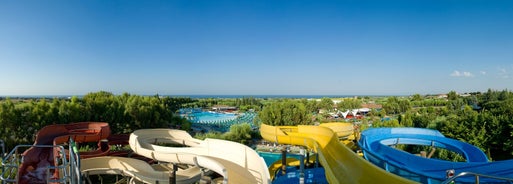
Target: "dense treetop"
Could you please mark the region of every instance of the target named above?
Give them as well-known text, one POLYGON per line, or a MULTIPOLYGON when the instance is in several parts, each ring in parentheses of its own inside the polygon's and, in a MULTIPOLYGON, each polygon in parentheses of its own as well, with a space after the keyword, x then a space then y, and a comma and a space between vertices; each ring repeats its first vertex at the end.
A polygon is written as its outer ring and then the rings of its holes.
POLYGON ((186 129, 191 126, 188 122, 173 114, 176 108, 176 104, 187 100, 181 99, 165 98, 161 98, 157 96, 144 96, 132 95, 127 93, 117 96, 108 92, 100 91, 102 92, 90 93, 81 98, 74 97, 67 99, 46 99, 12 100, 8 98, 0 102, 0 139, 4 140, 7 145, 11 147, 16 144, 28 144, 32 143, 35 133, 40 129, 45 126, 53 124, 65 124, 73 122, 94 121, 108 122, 113 133, 117 134, 124 133, 129 133, 137 129, 146 128, 179 127, 186 129))
MULTIPOLYGON (((181 108, 190 107, 207 109, 217 105, 238 107, 240 112, 252 110, 258 112, 258 117, 256 121, 246 123, 264 123, 272 125, 292 125, 322 123, 332 121, 345 121, 357 123, 362 130, 369 127, 393 127, 397 126, 429 128, 438 130, 448 137, 464 141, 479 147, 494 160, 513 159, 513 92, 506 90, 499 91, 489 90, 483 93, 478 92, 465 95, 460 95, 453 91, 449 92, 445 98, 416 94, 408 96, 371 97, 336 99, 339 103, 334 103, 334 99, 324 98, 318 100, 306 99, 262 99, 250 97, 234 99, 223 99, 211 98, 199 99, 133 95, 126 93, 118 96, 108 92, 89 93, 81 98, 76 97, 47 99, 16 99, 4 98, 0 100, 0 137, 11 147, 16 144, 28 144, 32 143, 35 133, 41 128, 47 125, 86 121, 102 121, 110 123, 113 133, 129 133, 137 129, 166 127, 188 129, 192 124, 174 114, 181 108), (363 104, 379 104, 383 108, 372 108, 368 114, 362 119, 334 119, 331 114, 351 109, 360 108, 363 104)), ((257 137, 248 124, 234 126, 226 134, 214 133, 199 136, 223 138, 247 144, 249 139, 257 137)), ((451 158, 450 154, 442 151, 435 153, 441 158, 451 158)), ((460 158, 452 157, 453 161, 460 158)))

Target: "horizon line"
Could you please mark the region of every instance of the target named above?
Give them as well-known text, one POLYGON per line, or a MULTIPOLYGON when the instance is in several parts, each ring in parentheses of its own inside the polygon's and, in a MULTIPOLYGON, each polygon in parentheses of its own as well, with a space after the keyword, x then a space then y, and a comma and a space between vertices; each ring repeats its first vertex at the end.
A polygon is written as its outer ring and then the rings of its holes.
MULTIPOLYGON (((375 97, 398 96, 411 96, 415 94, 384 94, 362 95, 344 95, 312 94, 251 94, 253 95, 247 94, 167 94, 161 95, 163 94, 153 94, 151 95, 147 94, 143 94, 127 93, 131 95, 148 96, 153 96, 157 95, 160 97, 179 97, 202 98, 242 98, 246 97, 267 98, 322 98, 326 97, 331 98, 337 98, 360 97, 375 97)), ((0 95, 0 97, 5 98, 7 97, 12 98, 57 98, 80 97, 87 95, 86 93, 82 95, 0 95)), ((420 94, 426 96, 439 95, 448 93, 435 93, 431 94, 420 94)), ((118 94, 113 93, 113 95, 118 96, 124 93, 118 94)))

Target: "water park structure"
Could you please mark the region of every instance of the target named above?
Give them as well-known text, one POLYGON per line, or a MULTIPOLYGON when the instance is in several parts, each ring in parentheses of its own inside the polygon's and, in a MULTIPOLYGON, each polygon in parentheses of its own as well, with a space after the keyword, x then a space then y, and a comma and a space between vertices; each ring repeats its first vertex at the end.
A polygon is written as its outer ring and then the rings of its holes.
POLYGON ((199 166, 197 167, 207 168, 219 174, 223 177, 224 183, 258 183, 265 184, 269 183, 269 174, 264 160, 253 149, 242 144, 229 141, 214 139, 210 139, 200 140, 192 138, 189 133, 181 130, 165 129, 144 129, 137 130, 130 135, 130 146, 136 153, 155 160, 173 163, 178 163, 199 166), (162 146, 155 143, 166 143, 178 146, 162 146))
POLYGON ((332 124, 328 126, 298 125, 300 126, 273 126, 262 124, 260 128, 261 136, 266 140, 276 142, 282 144, 287 144, 304 146, 317 152, 317 156, 320 163, 325 168, 325 177, 329 183, 415 183, 415 182, 398 176, 388 172, 372 164, 360 157, 354 152, 339 141, 339 134, 331 128, 349 126, 345 125, 337 126, 337 124, 332 124))
POLYGON ((126 181, 130 183, 197 183, 206 172, 214 172, 221 176, 217 181, 224 183, 245 183, 266 184, 270 183, 269 174, 264 160, 253 149, 238 143, 222 140, 213 139, 199 140, 195 139, 185 131, 169 129, 142 129, 134 132, 128 137, 122 136, 111 136, 108 124, 103 122, 83 122, 77 123, 53 125, 47 126, 38 131, 35 143, 31 145, 17 145, 2 161, 2 171, 1 178, 3 182, 12 183, 80 183, 84 180, 91 184, 90 175, 107 174, 121 175, 127 178, 126 181), (129 144, 133 152, 124 154, 117 152, 109 151, 109 137, 113 138, 112 145, 124 142, 129 144), (75 142, 80 143, 98 142, 98 149, 87 152, 78 152, 75 142), (141 155, 147 159, 126 158, 131 155, 141 155), (17 153, 20 148, 28 148, 21 154, 17 153), (152 160, 151 164, 146 160, 152 160), (128 139, 122 141, 123 137, 128 139))
MULTIPOLYGON (((72 161, 69 164, 77 164, 80 159, 74 154, 72 144, 67 151, 62 144, 71 140, 70 144, 76 142, 80 143, 95 142, 101 145, 101 140, 107 139, 110 134, 110 129, 107 123, 99 122, 83 122, 79 123, 52 125, 46 126, 37 132, 34 145, 18 145, 13 150, 2 162, 3 167, 2 180, 10 182, 25 183, 46 183, 47 181, 58 182, 62 182, 70 179, 68 174, 77 176, 81 175, 71 169, 65 167, 69 167, 67 157, 72 161), (28 148, 22 154, 21 160, 15 153, 22 147, 28 148), (17 172, 15 179, 10 177, 12 175, 5 175, 6 171, 8 173, 17 172)), ((97 150, 84 153, 85 157, 89 156, 92 157, 105 155, 109 151, 100 145, 97 150)))
POLYGON ((513 160, 489 162, 487 156, 478 148, 472 145, 453 139, 447 138, 436 130, 417 128, 373 128, 365 130, 361 134, 361 138, 358 143, 362 150, 366 159, 387 171, 409 179, 423 183, 442 183, 454 180, 465 183, 496 183, 513 182, 513 160), (419 156, 400 150, 393 147, 400 144, 429 146, 437 148, 441 148, 455 152, 461 155, 465 158, 466 162, 454 162, 436 159, 431 159, 419 156))
POLYGON ((204 181, 205 177, 215 183, 254 183, 258 184, 299 182, 310 183, 446 183, 453 181, 460 183, 496 183, 513 182, 512 160, 490 162, 485 154, 477 147, 460 141, 448 138, 435 130, 416 128, 370 128, 362 132, 360 136, 354 132, 352 123, 323 123, 319 125, 275 126, 261 124, 260 131, 262 138, 268 141, 280 144, 301 146, 316 154, 298 159, 289 158, 285 159, 286 164, 276 162, 268 166, 260 155, 253 149, 245 145, 229 141, 214 139, 197 140, 186 131, 173 129, 139 129, 128 135, 111 135, 109 125, 104 122, 83 122, 47 126, 38 131, 33 145, 17 145, 2 161, 2 173, 0 179, 5 183, 94 183, 89 176, 98 175, 121 175, 126 183, 168 183, 189 184, 204 181), (458 153, 465 158, 466 162, 453 162, 414 155, 394 148, 398 144, 420 145, 446 149, 458 153), (289 171, 287 165, 304 165, 305 161, 323 166, 289 171), (79 152, 77 144, 93 143, 99 145, 95 150, 79 152), (131 150, 127 152, 110 150, 110 146, 115 144, 127 144, 131 150), (363 152, 363 157, 351 150, 353 139, 359 138, 358 144, 363 152), (286 172, 300 174, 296 175, 284 174, 286 172), (23 154, 18 152, 24 148, 23 154), (310 179, 305 181, 301 177, 310 179))

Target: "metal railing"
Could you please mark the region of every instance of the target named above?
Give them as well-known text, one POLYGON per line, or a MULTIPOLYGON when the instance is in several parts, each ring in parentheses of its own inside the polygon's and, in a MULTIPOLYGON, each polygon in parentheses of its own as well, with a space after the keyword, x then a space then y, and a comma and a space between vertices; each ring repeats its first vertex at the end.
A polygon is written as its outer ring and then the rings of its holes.
POLYGON ((52 183, 81 183, 80 160, 80 156, 75 143, 72 139, 70 139, 69 148, 69 162, 63 145, 19 145, 15 146, 11 152, 4 157, 2 157, 2 161, 1 166, 2 172, 0 176, 0 180, 2 180, 2 183, 17 183, 20 176, 18 176, 18 170, 20 165, 23 161, 23 157, 19 150, 22 148, 30 148, 34 147, 39 148, 49 148, 58 149, 58 155, 54 155, 54 159, 58 159, 57 161, 58 165, 46 167, 46 171, 47 177, 45 182, 52 183), (63 174, 57 178, 52 178, 53 174, 58 172, 63 174))
POLYGON ((468 176, 472 176, 472 174, 475 178, 475 183, 478 184, 480 183, 480 179, 483 178, 487 178, 495 180, 505 181, 506 182, 513 183, 513 178, 498 177, 496 176, 482 174, 470 172, 462 172, 450 178, 441 183, 444 184, 449 184, 455 182, 457 178, 468 176))
MULTIPOLYGON (((42 148, 59 148, 60 152, 58 154, 62 155, 61 156, 59 161, 64 165, 68 165, 65 155, 64 148, 63 146, 43 145, 18 145, 13 148, 13 149, 2 161, 2 174, 0 178, 3 182, 12 183, 16 183, 19 176, 17 176, 18 170, 21 163, 22 163, 23 157, 19 152, 18 150, 21 148, 29 148, 33 147, 42 148)), ((48 171, 49 173, 50 169, 61 169, 64 176, 68 176, 66 169, 60 166, 53 168, 47 168, 47 173, 48 171)))
POLYGON ((77 146, 73 139, 70 138, 69 143, 69 163, 70 163, 69 167, 70 171, 70 182, 73 183, 81 183, 81 175, 80 166, 81 162, 80 157, 77 146))
MULTIPOLYGON (((4 141, 0 139, 1 154, 0 159, 3 161, 5 154, 5 143, 4 141)), ((3 173, 4 168, 2 164, 0 164, 0 169, 2 170, 2 174, 1 172, 0 175, 2 175, 3 177, 4 171, 3 173)), ((2 184, 5 184, 6 182, 2 180, 2 184)))

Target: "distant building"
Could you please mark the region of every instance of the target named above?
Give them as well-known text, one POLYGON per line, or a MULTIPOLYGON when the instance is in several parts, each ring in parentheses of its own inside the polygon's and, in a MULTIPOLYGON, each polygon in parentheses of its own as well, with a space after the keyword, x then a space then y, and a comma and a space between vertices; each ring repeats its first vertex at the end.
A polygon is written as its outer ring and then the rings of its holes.
POLYGON ((462 93, 464 94, 459 94, 460 97, 468 97, 472 95, 468 93, 462 93))
POLYGON ((448 97, 448 95, 446 94, 441 94, 437 96, 439 99, 447 99, 448 97))
POLYGON ((346 119, 355 119, 353 118, 359 119, 363 118, 370 110, 369 108, 362 108, 358 109, 346 110, 345 112, 339 111, 337 113, 338 116, 343 118, 346 119))
POLYGON ((214 111, 230 112, 237 111, 238 109, 237 107, 229 106, 215 105, 217 106, 213 106, 212 109, 214 111))

